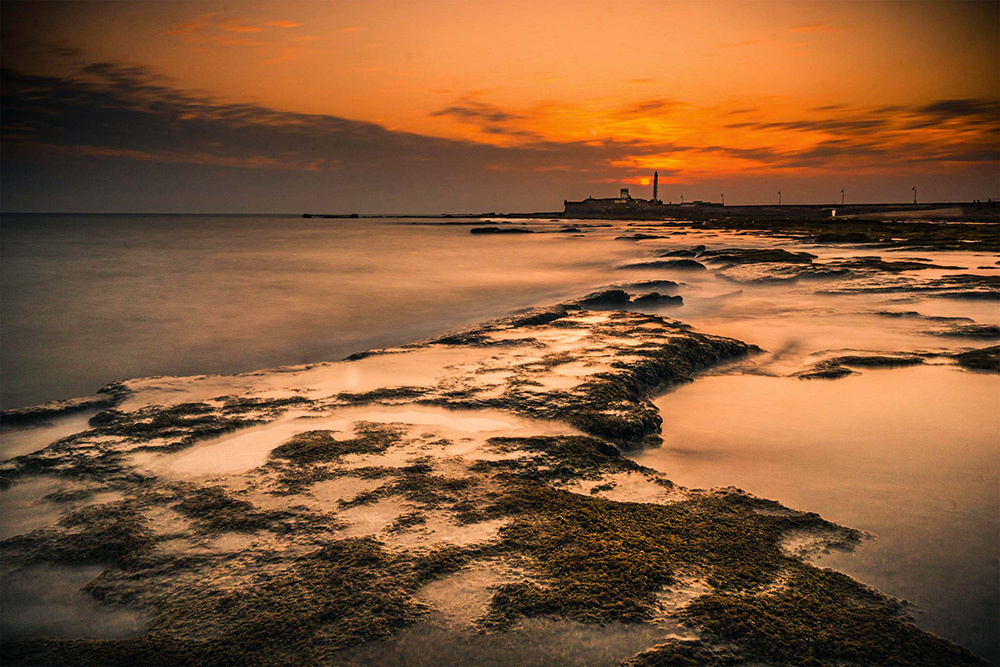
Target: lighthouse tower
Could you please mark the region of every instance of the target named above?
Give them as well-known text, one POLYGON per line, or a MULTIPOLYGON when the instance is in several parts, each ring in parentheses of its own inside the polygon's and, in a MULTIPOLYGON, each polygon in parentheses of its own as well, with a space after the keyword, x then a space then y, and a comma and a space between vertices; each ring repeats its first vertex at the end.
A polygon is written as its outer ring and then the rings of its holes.
POLYGON ((654 172, 653 187, 653 195, 652 199, 653 203, 658 203, 658 172, 654 172))

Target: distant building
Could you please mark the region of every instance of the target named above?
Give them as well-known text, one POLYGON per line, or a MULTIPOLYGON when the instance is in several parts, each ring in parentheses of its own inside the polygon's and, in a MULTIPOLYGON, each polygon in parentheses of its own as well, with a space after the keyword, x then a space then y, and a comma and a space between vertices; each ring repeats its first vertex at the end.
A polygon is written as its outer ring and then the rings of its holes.
MULTIPOLYGON (((658 172, 654 172, 653 183, 653 195, 651 199, 638 199, 631 196, 628 188, 621 188, 618 198, 597 198, 589 197, 581 201, 564 201, 564 215, 580 217, 605 216, 630 216, 638 214, 666 214, 670 205, 665 205, 658 197, 658 172)), ((704 201, 696 201, 682 204, 685 208, 694 207, 721 207, 722 204, 704 201)))

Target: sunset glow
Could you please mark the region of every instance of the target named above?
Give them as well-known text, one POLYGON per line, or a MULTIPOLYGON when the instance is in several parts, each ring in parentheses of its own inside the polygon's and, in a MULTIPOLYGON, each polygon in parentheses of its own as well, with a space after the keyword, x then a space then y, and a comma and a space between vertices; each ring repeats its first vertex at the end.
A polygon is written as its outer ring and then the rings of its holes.
POLYGON ((492 3, 427 2, 151 3, 5 3, 3 9, 4 137, 6 199, 17 209, 111 207, 172 210, 166 198, 114 198, 97 182, 80 179, 64 185, 85 194, 47 196, 31 183, 58 177, 55 162, 70 159, 95 165, 91 172, 188 193, 173 210, 227 210, 232 203, 211 201, 210 193, 177 185, 200 167, 228 170, 227 178, 245 189, 260 170, 287 173, 282 183, 296 183, 286 197, 254 195, 252 205, 270 210, 312 208, 377 212, 460 209, 553 210, 565 199, 612 191, 614 183, 647 184, 654 169, 668 190, 708 199, 725 189, 733 202, 760 203, 782 188, 794 202, 825 202, 846 186, 856 201, 904 200, 914 184, 933 200, 997 197, 1000 82, 997 3, 557 2, 492 3), (110 129, 92 111, 123 122, 110 129))

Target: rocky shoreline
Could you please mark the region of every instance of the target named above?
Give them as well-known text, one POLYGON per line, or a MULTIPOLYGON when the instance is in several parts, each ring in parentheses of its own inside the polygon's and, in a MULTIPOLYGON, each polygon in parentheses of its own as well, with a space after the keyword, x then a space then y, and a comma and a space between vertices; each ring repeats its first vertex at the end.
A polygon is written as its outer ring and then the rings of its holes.
MULTIPOLYGON (((390 646, 405 628, 429 628, 474 642, 526 631, 536 619, 556 619, 587 629, 609 624, 647 628, 657 639, 614 658, 627 665, 914 665, 987 664, 975 655, 912 624, 907 605, 842 574, 810 565, 807 555, 818 549, 851 549, 862 536, 858 531, 735 489, 689 490, 621 455, 624 449, 657 446, 663 422, 650 397, 720 364, 737 363, 762 351, 750 343, 700 332, 677 320, 642 312, 644 306, 672 305, 669 280, 613 286, 571 302, 532 310, 413 345, 361 353, 343 361, 224 376, 146 378, 115 383, 93 398, 3 413, 3 424, 21 426, 83 409, 92 411, 87 428, 0 464, 4 493, 30 488, 34 480, 52 481, 45 494, 23 498, 58 509, 50 523, 3 540, 4 578, 27 578, 42 568, 98 565, 103 569, 83 590, 103 607, 136 609, 144 619, 134 636, 101 639, 3 638, 2 663, 51 665, 352 664, 378 641, 390 646), (480 606, 454 621, 454 598, 429 595, 472 571, 483 573, 476 589, 480 606)), ((820 267, 846 280, 840 290, 880 289, 875 279, 904 273, 903 291, 964 291, 976 298, 997 298, 997 281, 958 275, 921 279, 910 275, 935 266, 873 259, 820 267)), ((705 262, 734 281, 808 279, 817 264, 805 253, 701 248, 672 261, 705 262)), ((880 355, 841 355, 818 361, 800 377, 835 378, 863 369, 922 364, 927 353, 894 351, 880 355)), ((955 354, 955 362, 996 372, 997 346, 955 354)))

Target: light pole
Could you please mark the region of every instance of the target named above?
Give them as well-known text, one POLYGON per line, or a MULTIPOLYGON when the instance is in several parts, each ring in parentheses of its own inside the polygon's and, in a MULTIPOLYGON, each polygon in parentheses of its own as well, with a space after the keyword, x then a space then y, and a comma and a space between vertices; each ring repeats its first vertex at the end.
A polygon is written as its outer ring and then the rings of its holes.
POLYGON ((683 200, 684 198, 682 194, 680 197, 680 202, 682 206, 683 204, 683 200))
POLYGON ((844 203, 844 197, 845 199, 844 189, 840 189, 842 190, 840 191, 842 196, 841 204, 843 207, 844 203))
POLYGON ((913 194, 913 204, 915 205, 917 204, 917 200, 916 187, 914 187, 912 188, 913 194))
POLYGON ((725 206, 724 192, 723 194, 722 192, 721 196, 722 202, 722 206, 725 206))
POLYGON ((781 191, 778 191, 778 204, 780 207, 781 203, 781 195, 782 195, 781 191))

